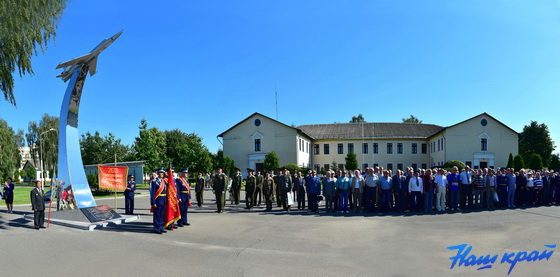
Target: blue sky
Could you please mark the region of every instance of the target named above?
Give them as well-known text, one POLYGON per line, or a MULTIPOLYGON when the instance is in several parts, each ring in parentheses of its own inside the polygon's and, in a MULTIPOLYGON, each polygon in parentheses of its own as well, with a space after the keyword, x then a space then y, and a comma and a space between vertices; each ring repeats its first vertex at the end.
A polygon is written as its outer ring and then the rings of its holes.
POLYGON ((150 127, 197 133, 213 153, 221 146, 216 136, 256 111, 275 119, 275 89, 278 93, 279 120, 289 125, 346 122, 361 112, 368 122, 398 122, 412 114, 427 123, 449 126, 484 112, 488 113, 518 132, 532 120, 548 124, 554 142, 560 142, 560 124, 557 119, 560 83, 560 3, 556 1, 413 1, 409 0, 325 1, 73 1, 69 2, 57 30, 57 37, 44 53, 33 58, 34 76, 16 77, 15 95, 18 103, 17 109, 0 100, 0 116, 14 128, 27 130, 29 121, 38 121, 44 113, 59 116, 61 102, 67 84, 54 77, 62 71, 54 69, 57 64, 87 53, 102 40, 124 29, 123 35, 100 55, 96 75, 87 79, 81 102, 79 129, 81 133, 99 131, 103 136, 111 132, 128 145, 135 140, 141 118, 146 118, 150 127))

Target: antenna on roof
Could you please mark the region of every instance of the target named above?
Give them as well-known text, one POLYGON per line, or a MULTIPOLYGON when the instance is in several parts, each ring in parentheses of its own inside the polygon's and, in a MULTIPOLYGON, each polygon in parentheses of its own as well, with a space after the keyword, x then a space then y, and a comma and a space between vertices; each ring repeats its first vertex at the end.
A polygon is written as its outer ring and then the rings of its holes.
POLYGON ((276 113, 276 119, 278 122, 278 100, 277 96, 276 81, 275 83, 275 97, 276 113))

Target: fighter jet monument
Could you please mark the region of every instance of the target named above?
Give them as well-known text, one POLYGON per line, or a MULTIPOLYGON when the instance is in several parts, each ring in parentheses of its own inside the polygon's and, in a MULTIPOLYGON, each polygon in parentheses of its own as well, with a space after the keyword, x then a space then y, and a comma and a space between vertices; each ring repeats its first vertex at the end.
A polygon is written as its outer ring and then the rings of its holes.
MULTIPOLYGON (((89 53, 80 57, 59 64, 55 69, 64 68, 63 72, 58 76, 65 82, 69 81, 67 89, 61 106, 58 150, 58 181, 63 187, 63 200, 69 209, 77 208, 81 210, 90 218, 85 210, 89 208, 97 206, 90 189, 84 169, 80 149, 78 127, 78 118, 80 101, 85 80, 88 72, 92 77, 96 72, 97 62, 99 54, 103 51, 110 45, 122 34, 122 30, 109 38, 105 39, 89 53)), ((106 215, 109 216, 119 215, 113 212, 106 215)), ((98 215, 99 212, 92 211, 98 215)))

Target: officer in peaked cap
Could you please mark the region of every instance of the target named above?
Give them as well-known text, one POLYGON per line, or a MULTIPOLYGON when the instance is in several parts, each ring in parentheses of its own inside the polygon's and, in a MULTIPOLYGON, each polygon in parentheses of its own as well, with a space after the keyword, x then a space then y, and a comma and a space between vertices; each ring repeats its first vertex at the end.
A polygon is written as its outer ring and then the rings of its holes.
POLYGON ((177 223, 177 226, 181 227, 190 225, 187 218, 188 209, 190 202, 191 196, 190 189, 190 185, 188 181, 188 168, 185 168, 180 171, 180 177, 176 180, 176 184, 178 197, 181 216, 177 223))
POLYGON ((153 213, 153 219, 154 233, 159 234, 168 232, 164 230, 164 215, 166 199, 166 187, 164 182, 165 172, 163 168, 160 168, 156 170, 158 176, 150 182, 150 198, 151 210, 153 213))
POLYGON ((246 209, 252 209, 255 204, 254 201, 254 197, 256 189, 256 178, 253 174, 254 170, 247 168, 248 175, 246 179, 245 194, 246 192, 246 209))
POLYGON ((226 181, 227 179, 226 175, 222 172, 222 167, 218 166, 217 168, 216 166, 216 172, 213 179, 213 191, 215 194, 216 201, 217 207, 217 213, 221 213, 223 212, 223 208, 225 205, 225 191, 227 187, 226 181))
POLYGON ((128 181, 127 186, 124 192, 125 200, 125 214, 128 215, 132 215, 134 210, 134 197, 136 188, 136 184, 134 180, 134 176, 135 175, 132 174, 128 175, 128 181))
POLYGON ((235 168, 235 175, 232 179, 231 192, 233 194, 234 198, 234 203, 237 205, 239 205, 240 199, 240 192, 242 184, 243 178, 241 172, 242 171, 238 168, 235 168))

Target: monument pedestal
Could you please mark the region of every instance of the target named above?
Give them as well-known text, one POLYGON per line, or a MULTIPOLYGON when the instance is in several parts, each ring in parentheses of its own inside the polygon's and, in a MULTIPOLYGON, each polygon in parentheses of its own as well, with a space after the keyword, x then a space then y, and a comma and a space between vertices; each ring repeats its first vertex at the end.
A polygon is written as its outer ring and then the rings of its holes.
MULTIPOLYGON (((82 229, 92 231, 97 228, 103 228, 110 224, 119 225, 119 224, 134 221, 140 219, 140 215, 122 215, 114 211, 113 209, 106 205, 101 205, 99 206, 77 209, 70 209, 51 212, 51 224, 55 224, 68 227, 82 229)), ((24 215, 26 219, 33 220, 33 214, 24 215)), ((46 211, 44 216, 48 216, 48 212, 46 211)), ((47 221, 46 217, 45 221, 47 221)))

